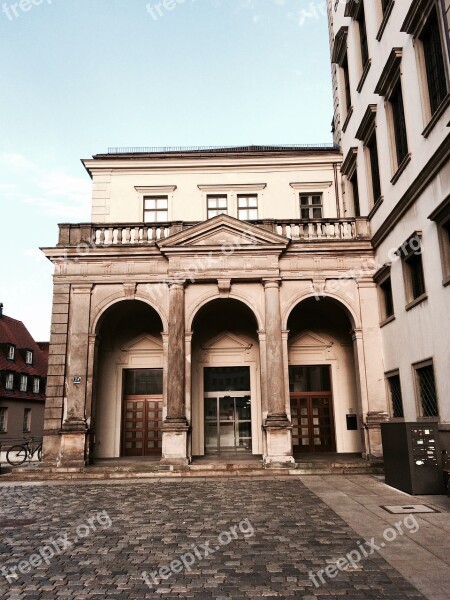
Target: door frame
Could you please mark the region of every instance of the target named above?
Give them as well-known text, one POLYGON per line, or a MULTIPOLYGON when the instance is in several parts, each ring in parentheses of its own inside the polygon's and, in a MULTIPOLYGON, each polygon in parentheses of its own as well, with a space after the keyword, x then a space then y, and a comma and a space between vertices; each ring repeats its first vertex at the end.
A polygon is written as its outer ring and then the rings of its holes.
MULTIPOLYGON (((336 438, 336 432, 334 410, 334 402, 333 391, 332 389, 328 391, 314 392, 290 392, 289 399, 291 406, 291 398, 304 398, 308 401, 311 398, 316 397, 321 398, 328 397, 330 400, 330 414, 332 442, 331 446, 332 446, 331 450, 322 450, 318 448, 314 450, 315 446, 310 444, 310 450, 301 453, 307 455, 308 454, 326 452, 336 452, 337 443, 336 438)), ((331 377, 332 374, 331 365, 292 365, 295 366, 307 367, 314 366, 328 366, 330 370, 331 389, 333 387, 333 383, 331 377)), ((315 426, 311 422, 311 418, 313 415, 308 414, 308 421, 309 438, 311 441, 311 429, 315 426)), ((297 449, 297 454, 301 454, 298 450, 297 449)), ((300 424, 298 422, 298 428, 300 428, 300 424)), ((291 436, 294 440, 294 435, 291 436)), ((292 415, 291 420, 292 422, 292 415)), ((294 450, 294 443, 293 448, 294 450)))
MULTIPOLYGON (((253 419, 252 414, 251 391, 237 391, 225 390, 218 392, 205 392, 203 396, 203 403, 206 398, 216 398, 220 402, 220 398, 250 398, 250 410, 251 416, 250 420, 251 424, 251 434, 252 446, 251 453, 253 449, 253 419)), ((217 453, 213 452, 208 453, 206 450, 206 445, 204 442, 204 455, 215 455, 220 456, 221 452, 220 447, 220 441, 217 453)), ((227 452, 234 452, 238 457, 240 454, 244 455, 249 453, 243 450, 240 453, 235 446, 235 450, 230 450, 227 452)), ((219 412, 218 413, 217 425, 218 431, 218 436, 220 436, 220 430, 219 426, 220 422, 220 408, 218 408, 219 412)), ((206 422, 203 418, 204 426, 204 431, 206 426, 206 422)), ((234 419, 234 423, 236 426, 236 419, 234 419)), ((205 434, 203 440, 205 441, 205 434)))
MULTIPOLYGON (((126 427, 126 413, 128 409, 126 405, 127 401, 130 399, 137 401, 141 401, 145 403, 145 409, 142 410, 145 412, 145 428, 144 426, 142 441, 144 450, 147 439, 145 435, 148 431, 148 425, 147 412, 148 408, 146 404, 149 401, 156 401, 161 402, 161 411, 163 408, 163 395, 142 394, 140 395, 127 395, 123 394, 122 399, 122 416, 121 423, 120 446, 120 458, 132 458, 133 455, 125 455, 125 446, 126 440, 125 435, 127 430, 126 427)), ((135 455, 137 457, 141 456, 144 457, 157 457, 161 458, 162 454, 162 444, 161 445, 160 452, 156 452, 148 454, 144 452, 140 455, 135 455)), ((162 442, 163 418, 161 415, 161 442, 162 442)))

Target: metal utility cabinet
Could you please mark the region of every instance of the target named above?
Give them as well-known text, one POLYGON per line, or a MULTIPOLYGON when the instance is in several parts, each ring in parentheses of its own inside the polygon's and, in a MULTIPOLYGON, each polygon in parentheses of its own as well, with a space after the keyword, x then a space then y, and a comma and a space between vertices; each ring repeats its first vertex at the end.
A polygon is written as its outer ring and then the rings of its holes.
POLYGON ((445 494, 444 476, 441 464, 441 457, 439 445, 439 435, 437 423, 410 422, 389 422, 381 425, 386 484, 413 495, 428 494, 445 494))

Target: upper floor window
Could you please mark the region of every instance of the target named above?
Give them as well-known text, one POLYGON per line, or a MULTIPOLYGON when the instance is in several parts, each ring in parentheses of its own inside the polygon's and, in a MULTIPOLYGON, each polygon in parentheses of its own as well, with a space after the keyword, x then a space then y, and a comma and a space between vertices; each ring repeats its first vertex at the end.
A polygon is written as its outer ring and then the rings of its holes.
POLYGON ((420 235, 416 233, 404 243, 398 251, 403 261, 403 265, 407 305, 407 309, 416 304, 420 301, 426 298, 426 291, 422 258, 422 247, 420 235))
POLYGON ((365 69, 368 63, 369 59, 368 39, 366 25, 365 11, 363 2, 361 2, 361 7, 357 15, 356 20, 358 22, 360 39, 361 55, 363 69, 365 69))
POLYGON ((351 92, 350 80, 349 76, 348 55, 346 51, 341 67, 343 72, 344 84, 345 99, 346 107, 346 113, 348 114, 352 105, 351 92))
POLYGON ((25 361, 27 365, 32 365, 33 363, 33 352, 29 350, 26 350, 25 355, 25 361))
POLYGON ((20 390, 21 392, 25 392, 27 391, 28 383, 28 377, 25 375, 21 375, 20 382, 20 390))
POLYGON ((254 220, 258 219, 258 197, 255 193, 251 195, 238 195, 238 218, 241 220, 254 220))
POLYGON ((28 408, 24 408, 23 421, 23 431, 24 433, 32 431, 31 430, 31 414, 32 410, 28 408))
POLYGON ((370 209, 382 201, 381 192, 381 184, 379 166, 378 145, 377 140, 376 117, 377 106, 372 104, 367 107, 360 125, 355 135, 357 139, 361 140, 364 144, 365 166, 366 166, 367 180, 370 184, 368 187, 369 200, 368 204, 370 209))
POLYGON ((385 14, 388 7, 392 0, 381 0, 381 4, 383 15, 385 14))
POLYGON ((168 221, 168 196, 151 197, 145 196, 144 199, 144 222, 149 223, 159 223, 168 221))
POLYGON ((207 219, 217 216, 221 214, 228 214, 228 204, 227 195, 216 195, 212 196, 207 196, 207 219))
POLYGON ((11 345, 8 345, 7 348, 7 356, 8 360, 12 360, 12 362, 15 358, 15 346, 11 345))
POLYGON ((448 88, 443 52, 443 46, 436 6, 434 6, 430 14, 426 23, 419 36, 421 43, 422 41, 427 83, 431 114, 434 114, 447 94, 448 88))
POLYGON ((0 433, 3 433, 7 432, 7 419, 8 409, 5 407, 0 407, 0 433))
POLYGON ((397 167, 401 165, 401 164, 408 154, 408 147, 405 117, 401 82, 399 78, 391 94, 388 99, 392 107, 392 119, 395 141, 395 146, 397 163, 397 167))
POLYGON ((447 285, 450 284, 450 196, 433 211, 429 217, 430 220, 435 221, 437 228, 440 248, 443 279, 443 285, 447 285))
POLYGON ((354 209, 354 213, 355 217, 359 217, 361 214, 360 208, 359 189, 357 170, 355 170, 353 174, 349 180, 351 185, 353 200, 354 209))
POLYGON ((12 390, 14 386, 14 375, 11 373, 7 373, 6 376, 5 384, 5 388, 8 390, 12 390))
POLYGON ((34 378, 33 383, 33 393, 39 393, 40 391, 40 379, 38 378, 34 378))
POLYGON ((371 136, 366 145, 369 159, 370 174, 371 182, 372 200, 374 205, 380 200, 381 196, 381 185, 379 169, 379 161, 378 154, 377 137, 375 129, 371 136))
POLYGON ((323 207, 322 199, 322 195, 319 194, 309 195, 300 194, 300 215, 301 219, 308 220, 321 219, 323 215, 322 211, 323 207))
POLYGON ((392 288, 390 264, 387 264, 374 275, 374 279, 378 285, 379 293, 379 301, 381 317, 381 324, 392 320, 394 316, 394 306, 392 288))

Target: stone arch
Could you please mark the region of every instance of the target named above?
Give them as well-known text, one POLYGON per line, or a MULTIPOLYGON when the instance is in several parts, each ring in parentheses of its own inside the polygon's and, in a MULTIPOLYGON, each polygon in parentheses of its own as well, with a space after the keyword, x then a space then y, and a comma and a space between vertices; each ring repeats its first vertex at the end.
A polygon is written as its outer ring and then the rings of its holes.
POLYGON ((123 293, 117 293, 108 297, 98 304, 92 312, 90 330, 90 334, 97 335, 101 326, 102 320, 110 308, 118 303, 132 300, 141 302, 152 308, 157 314, 161 320, 163 327, 163 333, 167 333, 168 327, 168 319, 161 307, 157 306, 150 300, 146 297, 138 294, 131 298, 127 298, 123 293))
POLYGON ((189 314, 186 319, 186 326, 188 331, 192 331, 192 328, 195 318, 204 306, 215 300, 226 299, 236 300, 241 302, 249 308, 254 316, 259 330, 263 330, 263 320, 261 315, 257 309, 248 298, 242 295, 234 293, 227 294, 226 296, 216 292, 209 292, 198 299, 194 305, 190 307, 189 314))
MULTIPOLYGON (((323 298, 325 299, 329 298, 337 302, 347 315, 349 319, 353 329, 360 329, 361 327, 360 319, 355 308, 350 303, 343 299, 340 295, 327 292, 323 298)), ((317 297, 313 292, 300 292, 291 298, 288 306, 282 314, 282 326, 283 330, 287 329, 289 318, 295 308, 304 301, 312 297, 317 297)))

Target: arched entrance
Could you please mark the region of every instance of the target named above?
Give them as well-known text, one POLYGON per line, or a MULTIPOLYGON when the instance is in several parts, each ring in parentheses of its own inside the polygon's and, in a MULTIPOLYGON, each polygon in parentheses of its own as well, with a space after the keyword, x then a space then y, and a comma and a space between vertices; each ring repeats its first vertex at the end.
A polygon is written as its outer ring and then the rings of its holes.
POLYGON ((361 410, 359 406, 353 344, 351 334, 353 327, 346 310, 338 301, 330 298, 323 298, 318 301, 314 298, 307 298, 295 306, 289 315, 288 324, 288 372, 293 444, 294 455, 323 452, 357 453, 362 451, 359 427, 361 410))
POLYGON ((142 301, 126 300, 115 304, 108 309, 100 320, 97 329, 97 339, 94 382, 96 382, 94 393, 91 445, 94 458, 113 458, 122 456, 145 457, 160 457, 162 449, 162 427, 164 407, 164 395, 165 379, 164 375, 163 326, 161 319, 154 309, 142 301))
POLYGON ((261 415, 261 397, 258 328, 255 316, 246 304, 238 300, 225 298, 212 300, 198 311, 193 322, 192 353, 192 455, 197 456, 205 455, 243 457, 253 454, 262 454, 261 415))

